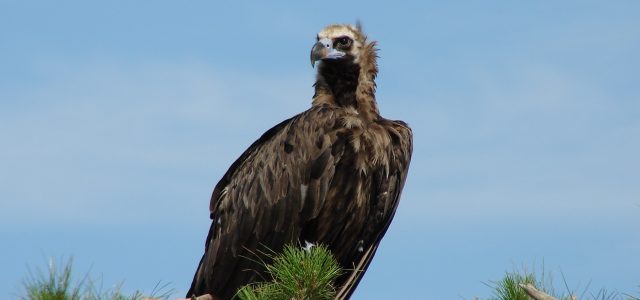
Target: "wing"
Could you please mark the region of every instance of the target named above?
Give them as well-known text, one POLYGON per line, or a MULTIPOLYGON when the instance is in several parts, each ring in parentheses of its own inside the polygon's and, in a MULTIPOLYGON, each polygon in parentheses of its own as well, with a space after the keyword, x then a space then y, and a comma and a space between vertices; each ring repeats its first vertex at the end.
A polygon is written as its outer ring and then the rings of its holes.
POLYGON ((371 201, 373 208, 369 211, 370 220, 379 220, 382 215, 380 222, 366 222, 379 228, 370 228, 362 233, 364 239, 370 233, 369 241, 353 261, 353 271, 338 279, 340 286, 336 299, 349 299, 369 266, 377 250, 379 244, 386 232, 395 214, 408 171, 412 153, 412 131, 406 123, 399 121, 382 120, 378 123, 385 128, 391 139, 391 143, 388 172, 381 168, 374 170, 368 178, 371 192, 371 201))
POLYGON ((285 243, 297 240, 306 221, 315 217, 322 206, 331 178, 332 169, 340 154, 331 147, 336 138, 335 130, 338 111, 327 107, 313 107, 308 111, 282 122, 265 133, 244 152, 232 165, 214 189, 210 205, 212 224, 205 245, 205 253, 197 270, 188 296, 209 293, 221 299, 231 298, 238 288, 259 278, 263 267, 257 254, 272 251, 279 252, 285 243))

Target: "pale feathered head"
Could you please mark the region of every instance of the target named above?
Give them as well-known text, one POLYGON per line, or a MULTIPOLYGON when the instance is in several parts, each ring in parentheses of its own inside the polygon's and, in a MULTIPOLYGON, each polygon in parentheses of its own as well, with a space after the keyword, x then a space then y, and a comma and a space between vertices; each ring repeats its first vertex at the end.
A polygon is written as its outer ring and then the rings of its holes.
POLYGON ((326 27, 318 33, 316 43, 313 47, 311 53, 311 63, 313 67, 317 61, 327 61, 331 60, 338 61, 350 61, 359 65, 367 51, 372 51, 375 56, 374 43, 367 43, 366 38, 359 24, 355 26, 346 24, 334 24, 326 27))
POLYGON ((361 114, 372 120, 376 118, 379 114, 375 100, 375 91, 376 87, 375 80, 378 71, 376 42, 368 41, 359 23, 355 26, 349 25, 329 25, 318 33, 316 42, 311 51, 311 63, 313 67, 318 60, 319 62, 317 78, 315 85, 314 105, 327 104, 337 104, 343 106, 352 106, 357 107, 361 114))

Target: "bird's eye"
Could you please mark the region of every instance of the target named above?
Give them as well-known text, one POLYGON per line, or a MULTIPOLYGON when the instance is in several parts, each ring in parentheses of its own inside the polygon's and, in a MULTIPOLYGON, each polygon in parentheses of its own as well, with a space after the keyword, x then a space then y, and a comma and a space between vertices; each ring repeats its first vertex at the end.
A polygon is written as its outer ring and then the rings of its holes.
POLYGON ((352 41, 349 37, 341 37, 337 39, 337 47, 344 48, 346 48, 350 46, 352 41))

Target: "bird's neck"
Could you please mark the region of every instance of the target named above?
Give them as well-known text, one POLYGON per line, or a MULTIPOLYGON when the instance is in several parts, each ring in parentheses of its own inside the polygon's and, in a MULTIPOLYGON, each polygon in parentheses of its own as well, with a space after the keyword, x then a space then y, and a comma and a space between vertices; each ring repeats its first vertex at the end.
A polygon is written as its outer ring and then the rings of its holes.
POLYGON ((380 117, 375 98, 375 84, 374 80, 375 76, 371 76, 364 74, 363 70, 358 64, 350 62, 342 62, 324 61, 319 65, 317 80, 315 84, 315 92, 313 105, 328 104, 343 107, 350 107, 355 108, 362 117, 370 121, 376 120, 380 117))

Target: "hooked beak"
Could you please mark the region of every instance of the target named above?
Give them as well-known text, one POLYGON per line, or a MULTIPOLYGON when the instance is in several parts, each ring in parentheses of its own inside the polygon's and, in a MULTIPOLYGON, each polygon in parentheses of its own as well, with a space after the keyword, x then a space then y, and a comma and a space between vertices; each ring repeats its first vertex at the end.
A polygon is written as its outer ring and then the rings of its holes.
POLYGON ((319 60, 330 59, 336 59, 344 57, 345 53, 337 50, 333 48, 332 43, 332 39, 324 38, 317 42, 312 48, 310 58, 312 67, 315 67, 315 62, 319 60))

